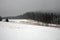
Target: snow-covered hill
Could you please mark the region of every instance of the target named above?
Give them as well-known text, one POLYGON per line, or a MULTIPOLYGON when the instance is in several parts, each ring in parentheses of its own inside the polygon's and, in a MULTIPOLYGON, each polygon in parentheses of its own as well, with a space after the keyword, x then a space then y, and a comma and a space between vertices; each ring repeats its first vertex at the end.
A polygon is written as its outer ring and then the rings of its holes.
MULTIPOLYGON (((0 40, 60 40, 60 28, 48 27, 44 26, 32 25, 19 22, 21 23, 19 23, 7 22, 0 22, 0 40)), ((32 22, 32 21, 31 20, 31 22, 32 22)))
MULTIPOLYGON (((9 22, 13 23, 17 23, 20 24, 21 23, 26 24, 37 25, 42 26, 53 27, 60 28, 60 25, 54 24, 49 24, 45 23, 32 20, 28 19, 9 19, 9 22)), ((5 19, 2 21, 5 22, 5 19)))

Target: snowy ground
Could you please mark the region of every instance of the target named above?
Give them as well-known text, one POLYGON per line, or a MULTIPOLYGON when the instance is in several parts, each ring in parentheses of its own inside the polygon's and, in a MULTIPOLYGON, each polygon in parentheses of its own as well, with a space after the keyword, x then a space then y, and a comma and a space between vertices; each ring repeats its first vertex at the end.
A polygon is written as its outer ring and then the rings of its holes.
MULTIPOLYGON (((8 22, 0 22, 0 40, 60 40, 60 28, 48 27, 35 25, 26 24, 20 23, 16 22, 18 23, 8 22)), ((26 21, 26 20, 25 19, 25 21, 26 21)))
MULTIPOLYGON (((41 22, 36 21, 28 19, 9 19, 9 22, 14 23, 16 23, 21 24, 19 23, 26 24, 37 25, 42 26, 51 27, 60 28, 60 25, 54 24, 48 24, 41 22)), ((5 22, 5 18, 3 21, 5 22)))

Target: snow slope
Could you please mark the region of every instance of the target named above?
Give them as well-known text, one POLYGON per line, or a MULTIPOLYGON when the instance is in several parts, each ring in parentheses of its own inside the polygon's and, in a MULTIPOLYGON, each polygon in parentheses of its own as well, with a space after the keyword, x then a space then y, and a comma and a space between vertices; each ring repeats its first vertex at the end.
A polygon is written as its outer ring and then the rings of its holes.
POLYGON ((0 22, 0 40, 60 40, 60 29, 58 28, 54 28, 52 27, 53 28, 49 27, 41 26, 33 25, 25 24, 19 23, 21 24, 7 22, 0 22))

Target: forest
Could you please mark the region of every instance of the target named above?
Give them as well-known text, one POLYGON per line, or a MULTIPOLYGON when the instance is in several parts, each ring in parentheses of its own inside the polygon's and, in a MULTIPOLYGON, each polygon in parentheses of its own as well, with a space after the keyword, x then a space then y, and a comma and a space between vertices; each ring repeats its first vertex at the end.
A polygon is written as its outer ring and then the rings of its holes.
POLYGON ((0 15, 0 21, 2 21, 2 19, 8 19, 6 18, 11 19, 29 19, 34 20, 39 22, 40 21, 46 23, 56 24, 60 24, 60 14, 49 12, 51 13, 47 12, 27 12, 22 15, 20 15, 12 17, 13 16, 7 17, 1 17, 0 15))

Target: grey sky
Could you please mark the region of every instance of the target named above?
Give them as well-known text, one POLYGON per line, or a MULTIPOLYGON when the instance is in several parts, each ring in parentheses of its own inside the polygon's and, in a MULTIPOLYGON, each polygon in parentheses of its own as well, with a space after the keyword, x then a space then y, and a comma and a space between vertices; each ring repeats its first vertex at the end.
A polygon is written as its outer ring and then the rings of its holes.
POLYGON ((51 10, 55 11, 60 12, 59 9, 60 11, 60 0, 0 0, 0 16, 14 16, 22 14, 29 11, 40 11, 38 10, 43 11, 51 10))

